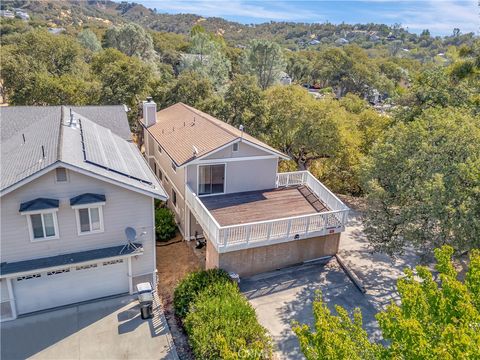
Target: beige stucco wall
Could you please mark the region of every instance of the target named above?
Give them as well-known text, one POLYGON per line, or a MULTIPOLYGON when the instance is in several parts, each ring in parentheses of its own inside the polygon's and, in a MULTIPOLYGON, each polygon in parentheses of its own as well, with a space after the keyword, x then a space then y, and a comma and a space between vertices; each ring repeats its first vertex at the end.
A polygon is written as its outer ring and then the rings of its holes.
POLYGON ((241 250, 224 253, 219 254, 209 240, 207 240, 206 263, 206 268, 221 268, 227 271, 232 271, 237 273, 243 277, 273 270, 315 259, 325 256, 335 255, 338 250, 340 239, 340 234, 329 235, 306 239, 241 250))

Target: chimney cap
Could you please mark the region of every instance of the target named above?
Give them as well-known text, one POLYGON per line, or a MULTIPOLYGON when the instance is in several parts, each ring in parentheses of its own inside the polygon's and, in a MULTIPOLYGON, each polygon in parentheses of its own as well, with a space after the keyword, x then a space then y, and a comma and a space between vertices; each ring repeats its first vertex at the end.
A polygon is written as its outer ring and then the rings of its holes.
POLYGON ((146 98, 147 102, 152 102, 153 100, 154 99, 150 96, 149 96, 147 97, 146 98))

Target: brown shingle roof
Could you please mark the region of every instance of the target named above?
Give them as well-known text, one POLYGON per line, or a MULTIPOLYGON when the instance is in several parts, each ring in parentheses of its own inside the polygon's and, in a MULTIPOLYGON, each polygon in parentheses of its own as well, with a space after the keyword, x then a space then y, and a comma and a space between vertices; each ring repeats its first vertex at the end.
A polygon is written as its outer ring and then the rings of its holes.
MULTIPOLYGON (((155 139, 175 162, 177 166, 181 166, 195 159, 208 154, 217 149, 242 137, 242 132, 238 129, 208 114, 182 103, 178 103, 169 107, 157 112, 157 123, 147 128, 148 130, 155 139), (193 151, 193 145, 198 150, 198 154, 194 158, 193 151)), ((243 139, 279 156, 286 158, 284 154, 253 137, 243 132, 243 139)))

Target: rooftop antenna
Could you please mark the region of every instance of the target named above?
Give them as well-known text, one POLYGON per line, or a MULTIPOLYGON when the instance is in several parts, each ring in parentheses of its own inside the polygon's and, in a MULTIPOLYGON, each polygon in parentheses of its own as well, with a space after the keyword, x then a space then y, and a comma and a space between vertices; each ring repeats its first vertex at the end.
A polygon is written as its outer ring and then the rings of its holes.
POLYGON ((241 125, 240 124, 239 129, 241 132, 241 139, 243 139, 244 127, 245 126, 241 125))
POLYGON ((192 145, 193 151, 193 156, 195 157, 197 156, 199 152, 196 146, 192 145))
POLYGON ((135 245, 134 241, 135 242, 137 238, 137 234, 135 229, 131 227, 126 227, 125 232, 127 238, 127 242, 121 250, 120 253, 121 254, 124 252, 122 251, 129 250, 135 251, 139 248, 135 245))

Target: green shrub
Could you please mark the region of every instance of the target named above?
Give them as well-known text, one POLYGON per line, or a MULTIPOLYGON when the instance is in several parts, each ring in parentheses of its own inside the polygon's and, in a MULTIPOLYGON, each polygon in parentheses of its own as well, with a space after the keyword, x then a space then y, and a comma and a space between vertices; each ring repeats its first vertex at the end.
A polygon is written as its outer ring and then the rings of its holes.
POLYGON ((195 272, 191 273, 181 281, 179 285, 175 288, 174 295, 174 307, 176 315, 183 319, 187 314, 189 310, 190 304, 194 302, 199 292, 211 285, 217 283, 226 283, 230 281, 228 273, 223 270, 217 269, 210 269, 210 270, 195 272))
POLYGON ((177 226, 175 222, 175 217, 171 210, 167 208, 162 207, 155 210, 155 227, 156 237, 157 241, 167 241, 175 237, 177 226))
POLYGON ((185 328, 195 357, 199 359, 270 359, 272 355, 272 349, 271 342, 266 330, 258 323, 254 309, 240 292, 235 284, 231 282, 220 281, 205 288, 196 296, 184 321, 185 328))

